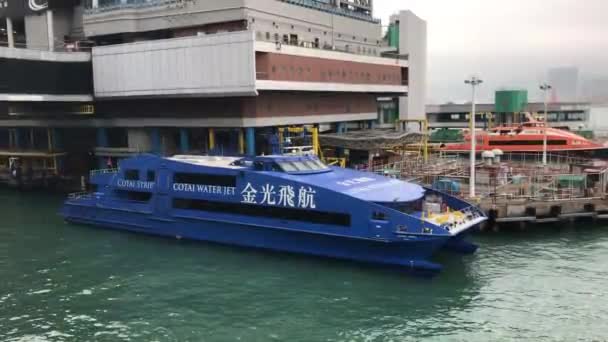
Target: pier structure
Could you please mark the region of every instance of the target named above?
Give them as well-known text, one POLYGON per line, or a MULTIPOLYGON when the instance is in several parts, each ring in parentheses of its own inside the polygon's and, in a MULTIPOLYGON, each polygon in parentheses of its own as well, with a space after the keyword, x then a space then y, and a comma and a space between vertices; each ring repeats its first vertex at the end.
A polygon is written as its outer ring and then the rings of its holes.
POLYGON ((50 136, 63 143, 59 147, 38 146, 30 152, 51 153, 57 176, 72 176, 76 181, 91 168, 115 168, 121 159, 141 153, 164 155, 182 154, 239 155, 269 154, 281 128, 304 127, 322 132, 345 132, 379 126, 392 126, 397 119, 423 119, 426 82, 426 23, 409 11, 401 11, 390 18, 390 35, 384 36, 381 22, 373 16, 373 1, 255 0, 176 1, 170 0, 126 1, 49 1, 48 7, 29 8, 22 0, 6 0, 0 12, 0 72, 7 76, 0 80, 0 141, 4 136, 6 158, 19 157, 23 136, 34 133, 36 144, 44 140, 42 129, 51 128, 50 136))
POLYGON ((542 165, 542 153, 516 154, 512 153, 504 154, 496 150, 493 154, 484 153, 476 165, 476 179, 477 196, 473 198, 468 195, 468 185, 471 180, 468 159, 460 155, 434 154, 426 162, 419 154, 411 153, 402 160, 388 164, 377 164, 372 167, 374 172, 410 181, 414 181, 436 189, 450 193, 477 203, 486 213, 490 219, 485 227, 496 230, 501 225, 517 225, 522 228, 531 223, 547 223, 563 221, 571 221, 582 218, 594 219, 608 219, 608 163, 604 161, 564 155, 548 154, 546 167, 542 165))

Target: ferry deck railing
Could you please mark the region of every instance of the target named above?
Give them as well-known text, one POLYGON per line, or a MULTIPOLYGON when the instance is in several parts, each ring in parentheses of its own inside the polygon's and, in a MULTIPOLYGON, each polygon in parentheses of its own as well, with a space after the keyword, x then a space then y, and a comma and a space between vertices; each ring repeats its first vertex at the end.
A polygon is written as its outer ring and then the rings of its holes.
POLYGON ((105 169, 91 170, 90 172, 90 176, 105 174, 115 174, 119 172, 119 169, 115 168, 110 168, 112 169, 105 169))
POLYGON ((68 199, 71 200, 83 199, 87 199, 92 198, 93 194, 88 192, 78 192, 74 193, 70 193, 68 196, 68 199))

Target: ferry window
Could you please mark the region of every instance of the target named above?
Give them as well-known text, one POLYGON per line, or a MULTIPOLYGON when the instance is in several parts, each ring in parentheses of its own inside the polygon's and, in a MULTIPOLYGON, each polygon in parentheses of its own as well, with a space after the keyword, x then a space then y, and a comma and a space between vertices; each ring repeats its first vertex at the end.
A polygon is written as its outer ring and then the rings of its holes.
POLYGON ((282 162, 280 163, 279 163, 283 171, 287 172, 291 172, 298 171, 292 164, 293 163, 287 162, 282 162))
POLYGON ((274 172, 282 172, 282 170, 280 166, 276 163, 273 163, 271 166, 271 170, 274 172))
POLYGON ((324 163, 319 160, 314 160, 311 162, 313 162, 318 166, 320 170, 325 169, 329 168, 328 167, 328 166, 324 164, 324 163))
POLYGON ((153 171, 149 170, 148 172, 147 170, 147 181, 151 182, 155 181, 155 171, 153 171))
POLYGON ((152 196, 152 193, 142 192, 129 191, 123 190, 115 190, 115 194, 119 199, 124 200, 136 202, 146 203, 149 202, 152 196))
POLYGON ((383 212, 373 212, 372 215, 372 220, 383 221, 388 221, 388 216, 383 212))
MULTIPOLYGON (((493 146, 502 145, 543 145, 543 140, 510 140, 508 141, 490 141, 489 144, 493 146)), ((566 145, 568 141, 564 140, 548 140, 547 143, 549 145, 566 145)))
POLYGON ((236 177, 227 175, 217 175, 197 173, 175 173, 173 179, 174 184, 175 183, 196 184, 211 185, 231 187, 236 187, 236 177))
POLYGON ((254 170, 259 171, 264 171, 264 163, 259 161, 255 161, 253 166, 254 168, 254 170))
POLYGON ((351 215, 342 213, 334 213, 311 210, 294 209, 290 208, 236 203, 174 198, 173 203, 173 208, 187 210, 196 210, 229 214, 269 218, 284 220, 289 220, 319 224, 324 224, 349 227, 351 224, 351 215))
POLYGON ((310 161, 303 161, 304 162, 302 163, 306 165, 308 169, 313 170, 318 170, 318 168, 316 164, 310 161))
POLYGON ((298 171, 307 171, 308 169, 304 163, 299 161, 294 161, 292 163, 298 171))
POLYGON ((124 179, 127 180, 139 180, 139 170, 133 169, 126 169, 124 173, 124 179))

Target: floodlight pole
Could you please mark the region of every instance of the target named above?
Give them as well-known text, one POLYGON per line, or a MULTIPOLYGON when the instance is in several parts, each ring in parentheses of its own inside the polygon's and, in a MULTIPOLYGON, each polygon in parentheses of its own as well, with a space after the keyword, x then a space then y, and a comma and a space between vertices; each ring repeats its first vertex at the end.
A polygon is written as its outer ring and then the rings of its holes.
POLYGON ((542 162, 545 167, 547 164, 547 142, 548 120, 548 96, 549 92, 552 88, 552 86, 544 82, 540 87, 543 92, 544 112, 544 116, 543 139, 543 151, 542 162))
POLYGON ((470 177, 469 198, 475 198, 476 196, 475 188, 476 182, 476 126, 476 87, 484 81, 476 77, 471 77, 473 78, 465 80, 465 84, 471 85, 472 89, 472 108, 470 116, 470 137, 471 141, 470 162, 470 177))

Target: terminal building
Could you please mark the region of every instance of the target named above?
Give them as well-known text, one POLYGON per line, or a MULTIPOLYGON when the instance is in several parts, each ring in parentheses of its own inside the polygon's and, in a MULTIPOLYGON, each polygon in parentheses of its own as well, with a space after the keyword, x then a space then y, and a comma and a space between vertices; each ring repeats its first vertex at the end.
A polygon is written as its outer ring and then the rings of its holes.
MULTIPOLYGON (((509 126, 516 125, 529 120, 544 121, 544 102, 528 102, 528 93, 524 90, 502 90, 496 92, 495 103, 476 103, 476 128, 485 129, 497 126, 509 126)), ((591 117, 591 104, 584 102, 551 102, 547 102, 547 118, 549 125, 553 127, 562 128, 588 135, 586 132, 594 129, 591 117)), ((428 125, 431 130, 442 129, 462 129, 469 128, 470 115, 472 107, 470 103, 460 104, 449 103, 438 105, 426 105, 428 125)))
MULTIPOLYGON (((424 120, 426 90, 426 23, 409 11, 402 11, 390 18, 389 32, 385 35, 380 20, 373 17, 373 0, 156 0, 136 1, 130 0, 38 1, 3 0, 7 5, 0 10, 0 58, 7 61, 8 78, 0 81, 0 138, 6 156, 28 152, 42 152, 35 143, 45 137, 47 142, 62 141, 61 154, 74 155, 71 150, 88 150, 98 166, 112 166, 116 159, 143 152, 165 155, 184 153, 237 155, 273 153, 269 142, 280 127, 304 125, 334 132, 375 127, 392 127, 397 120, 424 120), (21 77, 27 69, 37 79, 21 77), (40 137, 33 142, 21 136, 40 137)), ((88 161, 77 167, 62 167, 79 170, 92 163, 88 161)), ((45 153, 59 148, 47 146, 45 153)))

